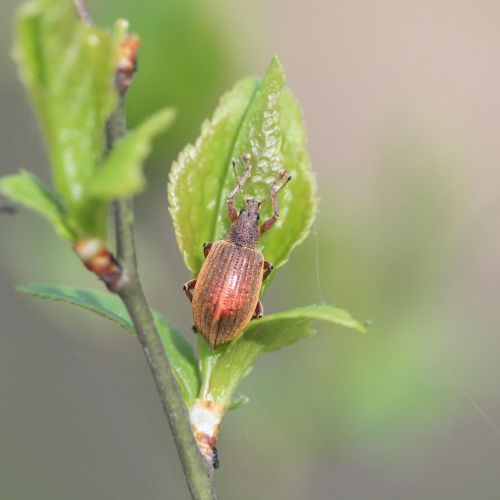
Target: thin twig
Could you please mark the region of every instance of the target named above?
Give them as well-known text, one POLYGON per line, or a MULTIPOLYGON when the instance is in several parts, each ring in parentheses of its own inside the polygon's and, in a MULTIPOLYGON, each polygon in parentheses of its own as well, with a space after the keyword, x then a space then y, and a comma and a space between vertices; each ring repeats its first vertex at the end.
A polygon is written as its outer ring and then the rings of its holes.
MULTIPOLYGON (((121 199, 114 203, 115 234, 118 260, 123 269, 126 277, 116 291, 127 308, 154 379, 160 399, 172 433, 188 485, 193 500, 215 500, 216 496, 213 479, 213 464, 207 464, 200 452, 192 431, 189 417, 178 385, 163 347, 153 316, 142 287, 138 273, 133 224, 134 217, 132 199, 121 199)), ((124 101, 126 92, 120 92, 120 99, 118 108, 109 121, 106 129, 108 154, 114 145, 126 132, 126 119, 124 101)), ((75 0, 75 6, 80 17, 86 22, 92 22, 83 0, 75 0)))
POLYGON ((81 20, 87 24, 93 24, 93 20, 87 7, 84 1, 85 0, 74 0, 74 4, 78 14, 81 20))
MULTIPOLYGON (((211 464, 206 463, 200 452, 191 429, 191 424, 180 391, 165 353, 150 309, 139 279, 137 267, 133 226, 133 212, 131 200, 119 200, 114 203, 115 230, 118 259, 128 277, 123 286, 117 292, 128 310, 155 381, 158 393, 176 445, 192 498, 198 500, 211 500, 216 498, 213 481, 211 464)), ((124 109, 122 104, 113 117, 108 132, 108 139, 114 141, 120 138, 109 132, 120 130, 120 125, 113 127, 113 122, 124 123, 124 109)))

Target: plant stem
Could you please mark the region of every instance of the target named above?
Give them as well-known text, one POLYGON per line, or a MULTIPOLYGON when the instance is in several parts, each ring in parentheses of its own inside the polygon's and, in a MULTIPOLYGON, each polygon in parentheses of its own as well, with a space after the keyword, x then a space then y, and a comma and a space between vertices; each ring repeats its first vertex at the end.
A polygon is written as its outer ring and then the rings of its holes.
MULTIPOLYGON (((115 291, 124 303, 130 316, 155 382, 159 396, 173 436, 191 495, 193 500, 215 500, 216 496, 213 479, 213 466, 205 461, 200 452, 191 428, 191 423, 178 385, 165 352, 149 306, 139 278, 135 246, 133 226, 134 213, 132 199, 122 199, 114 202, 114 212, 117 255, 119 262, 122 267, 124 275, 115 291)), ((130 79, 126 87, 118 88, 120 95, 119 106, 108 122, 106 130, 108 155, 118 140, 126 134, 125 95, 130 79)), ((92 24, 92 18, 83 0, 74 0, 76 10, 83 23, 92 24)))
MULTIPOLYGON (((213 472, 211 464, 207 464, 200 452, 192 431, 190 420, 182 399, 181 393, 165 353, 138 275, 133 228, 133 212, 131 200, 119 200, 114 203, 115 228, 118 259, 128 277, 117 292, 128 310, 155 382, 159 396, 173 436, 192 498, 196 500, 216 499, 213 479, 213 472)), ((108 129, 108 144, 111 149, 113 144, 125 131, 124 99, 121 98, 119 108, 111 119, 108 129)))
POLYGON ((89 11, 85 4, 84 0, 74 0, 74 4, 79 17, 84 22, 89 25, 93 24, 93 21, 89 11))

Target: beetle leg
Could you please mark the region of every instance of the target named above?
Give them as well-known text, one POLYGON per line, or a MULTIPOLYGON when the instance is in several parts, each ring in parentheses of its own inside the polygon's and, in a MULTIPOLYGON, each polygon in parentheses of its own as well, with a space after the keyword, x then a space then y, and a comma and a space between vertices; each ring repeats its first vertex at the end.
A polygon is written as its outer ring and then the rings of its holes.
POLYGON ((213 244, 212 242, 207 242, 203 244, 203 250, 205 258, 207 257, 213 244))
POLYGON ((250 156, 249 152, 242 155, 241 160, 244 166, 244 171, 241 179, 237 177, 236 168, 236 164, 235 160, 232 161, 232 165, 234 170, 237 182, 236 186, 234 187, 229 196, 227 201, 228 211, 229 216, 232 222, 233 222, 238 218, 238 214, 234 206, 234 199, 241 190, 244 184, 249 177, 251 172, 250 156))
POLYGON ((268 219, 263 224, 260 229, 260 233, 261 235, 270 229, 278 219, 279 215, 279 209, 277 195, 281 189, 283 189, 286 185, 291 179, 291 176, 288 176, 284 183, 279 187, 277 187, 278 182, 287 176, 286 170, 280 170, 276 179, 272 181, 270 185, 272 205, 273 209, 273 215, 268 219))
POLYGON ((264 313, 264 309, 261 301, 259 300, 256 306, 254 314, 252 318, 253 319, 258 319, 262 317, 264 313))
POLYGON ((274 268, 273 264, 267 261, 264 261, 264 268, 263 281, 268 277, 273 270, 274 268))
POLYGON ((193 298, 192 294, 192 291, 194 288, 196 284, 197 279, 192 279, 183 285, 183 289, 186 294, 186 295, 190 301, 191 303, 193 298))

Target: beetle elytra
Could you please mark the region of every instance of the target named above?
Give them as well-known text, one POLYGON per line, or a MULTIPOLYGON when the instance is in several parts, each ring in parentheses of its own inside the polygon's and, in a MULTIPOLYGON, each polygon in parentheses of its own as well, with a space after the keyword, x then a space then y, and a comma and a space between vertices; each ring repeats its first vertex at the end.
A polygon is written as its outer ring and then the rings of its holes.
POLYGON ((252 319, 263 317, 263 307, 259 297, 262 283, 269 275, 273 269, 273 265, 266 261, 257 247, 260 236, 271 228, 278 219, 279 213, 277 194, 292 178, 282 169, 275 180, 270 183, 271 199, 274 214, 259 227, 259 211, 261 202, 251 199, 247 199, 245 208, 238 213, 234 206, 234 199, 250 176, 251 172, 250 155, 245 153, 241 158, 245 170, 241 178, 236 177, 237 181, 227 200, 228 213, 232 223, 225 240, 203 244, 205 260, 197 278, 186 283, 183 288, 192 305, 195 327, 207 341, 212 349, 231 341, 245 328, 252 319))

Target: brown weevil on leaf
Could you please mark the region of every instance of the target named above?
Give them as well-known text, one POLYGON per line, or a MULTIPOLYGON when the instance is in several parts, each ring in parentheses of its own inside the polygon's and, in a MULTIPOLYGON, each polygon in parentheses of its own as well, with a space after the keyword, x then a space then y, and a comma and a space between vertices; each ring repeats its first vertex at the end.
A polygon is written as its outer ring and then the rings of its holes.
POLYGON ((234 199, 250 176, 251 171, 250 154, 244 154, 241 159, 245 168, 243 174, 231 192, 227 201, 228 213, 232 223, 225 240, 204 244, 205 260, 197 278, 186 283, 183 288, 188 298, 192 302, 195 327, 207 341, 212 349, 227 343, 236 337, 248 324, 252 319, 263 317, 263 307, 259 297, 263 281, 267 278, 273 269, 273 265, 266 261, 257 247, 260 236, 271 228, 278 218, 279 214, 277 194, 291 179, 284 170, 280 171, 277 177, 270 185, 273 215, 259 227, 259 211, 261 203, 252 199, 247 199, 245 208, 238 213, 234 206, 234 199), (287 178, 279 187, 278 182, 287 178))

